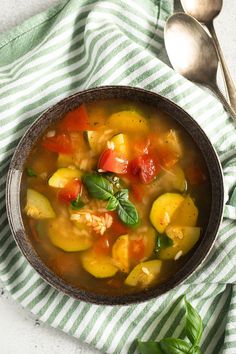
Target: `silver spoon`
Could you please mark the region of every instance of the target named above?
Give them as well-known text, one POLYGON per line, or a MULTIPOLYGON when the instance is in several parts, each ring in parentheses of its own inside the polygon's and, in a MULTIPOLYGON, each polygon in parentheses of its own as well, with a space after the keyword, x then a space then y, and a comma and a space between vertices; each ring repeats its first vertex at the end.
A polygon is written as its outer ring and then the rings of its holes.
POLYGON ((169 18, 166 24, 164 36, 166 49, 171 63, 175 70, 185 77, 190 80, 204 85, 213 90, 216 95, 223 104, 225 108, 236 122, 236 113, 228 103, 224 96, 217 85, 216 79, 218 64, 218 59, 215 47, 211 38, 202 27, 199 22, 189 15, 182 13, 176 13, 169 18))
POLYGON ((213 22, 214 18, 219 14, 222 8, 222 0, 181 0, 181 2, 185 12, 193 17, 205 25, 208 29, 211 35, 214 42, 215 46, 221 65, 224 80, 226 89, 228 96, 229 101, 235 112, 236 110, 236 88, 233 80, 231 76, 228 68, 222 51, 216 34, 213 22))

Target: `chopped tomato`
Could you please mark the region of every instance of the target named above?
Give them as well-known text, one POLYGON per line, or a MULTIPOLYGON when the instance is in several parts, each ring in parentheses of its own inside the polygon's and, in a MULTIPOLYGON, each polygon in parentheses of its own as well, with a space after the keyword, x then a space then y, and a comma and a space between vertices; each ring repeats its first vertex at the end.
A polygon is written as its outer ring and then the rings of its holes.
POLYGON ((111 149, 106 149, 101 155, 98 164, 98 169, 103 169, 101 170, 106 171, 113 172, 119 174, 123 174, 127 173, 128 161, 128 160, 123 157, 123 155, 111 149))
POLYGON ((151 143, 149 137, 145 137, 147 138, 140 138, 135 141, 133 146, 135 155, 139 156, 140 155, 148 154, 148 149, 151 143))
POLYGON ((110 251, 110 243, 109 238, 105 235, 103 235, 99 237, 99 239, 94 242, 94 244, 93 248, 95 252, 95 253, 105 255, 109 255, 110 251))
POLYGON ((73 152, 72 144, 71 143, 70 139, 67 135, 63 134, 62 134, 51 137, 45 138, 42 143, 42 146, 48 150, 53 152, 65 154, 72 154, 73 152))
POLYGON ((61 130, 71 132, 89 130, 94 130, 94 128, 90 125, 87 111, 85 107, 86 106, 82 104, 81 106, 76 109, 72 111, 68 112, 64 119, 61 122, 59 126, 61 130))
POLYGON ((129 228, 123 223, 122 222, 118 217, 116 212, 110 212, 108 213, 112 216, 113 220, 111 227, 109 228, 109 232, 114 236, 119 236, 123 234, 126 234, 129 230, 129 228))
POLYGON ((152 181, 159 172, 160 168, 156 157, 152 156, 148 155, 143 155, 138 157, 134 159, 130 162, 129 167, 130 173, 134 176, 138 176, 141 182, 145 184, 152 182, 152 181))
POLYGON ((134 260, 139 261, 144 257, 145 249, 145 245, 143 240, 141 239, 137 240, 130 240, 129 245, 129 253, 130 259, 136 259, 134 260))
POLYGON ((76 199, 81 192, 82 190, 82 185, 81 181, 77 178, 74 179, 66 184, 65 187, 61 189, 58 193, 58 199, 65 202, 69 202, 68 203, 76 199))
POLYGON ((163 167, 167 169, 169 169, 175 165, 178 161, 179 160, 179 156, 174 152, 166 150, 167 151, 161 150, 159 152, 158 150, 158 155, 161 167, 163 167))
POLYGON ((190 166, 186 169, 186 175, 188 180, 190 184, 195 185, 203 183, 206 179, 206 177, 203 172, 199 166, 192 166, 194 165, 190 166))

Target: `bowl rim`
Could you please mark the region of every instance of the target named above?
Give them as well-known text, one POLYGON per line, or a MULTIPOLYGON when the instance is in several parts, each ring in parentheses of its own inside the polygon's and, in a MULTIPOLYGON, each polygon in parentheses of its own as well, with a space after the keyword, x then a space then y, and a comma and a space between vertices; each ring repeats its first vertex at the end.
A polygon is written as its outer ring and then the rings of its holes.
MULTIPOLYGON (((31 124, 22 137, 16 148, 11 160, 7 176, 6 185, 6 203, 7 215, 11 231, 18 247, 23 255, 34 269, 48 284, 67 295, 79 300, 100 305, 126 305, 143 302, 157 297, 175 288, 193 274, 206 258, 210 252, 216 239, 223 216, 224 194, 223 174, 219 159, 215 150, 208 137, 200 126, 185 110, 175 103, 167 98, 157 93, 140 88, 128 86, 102 86, 78 92, 58 102, 54 105, 46 110, 31 124), (37 254, 27 237, 27 233, 25 229, 21 213, 20 204, 20 187, 22 176, 22 169, 20 169, 26 159, 21 155, 25 153, 28 141, 30 150, 37 140, 31 136, 35 128, 41 130, 41 135, 52 122, 61 119, 54 116, 51 121, 47 118, 58 109, 66 108, 75 98, 81 102, 74 104, 74 108, 84 102, 94 101, 102 99, 95 97, 99 94, 108 98, 126 98, 140 101, 140 97, 151 100, 153 106, 161 103, 168 108, 164 110, 173 109, 180 118, 170 116, 180 124, 183 128, 192 138, 200 149, 206 164, 210 178, 211 192, 212 197, 210 215, 208 224, 199 245, 194 252, 181 269, 165 282, 153 288, 135 293, 115 296, 105 295, 74 287, 55 274, 45 265, 37 254), (207 156, 203 155, 203 147, 207 147, 207 156), (43 128, 41 123, 49 120, 47 126, 43 128)), ((64 110, 67 112, 72 108, 64 110)))

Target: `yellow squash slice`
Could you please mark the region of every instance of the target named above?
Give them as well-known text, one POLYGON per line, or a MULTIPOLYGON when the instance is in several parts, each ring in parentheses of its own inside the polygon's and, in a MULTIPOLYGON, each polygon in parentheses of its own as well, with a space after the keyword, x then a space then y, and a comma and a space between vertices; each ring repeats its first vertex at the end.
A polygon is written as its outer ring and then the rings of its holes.
POLYGON ((75 178, 81 178, 82 174, 82 172, 75 168, 59 168, 51 177, 48 182, 49 186, 56 188, 64 188, 66 184, 75 178))
POLYGON ((189 196, 187 196, 184 200, 184 201, 174 214, 171 220, 171 224, 173 225, 190 226, 194 227, 196 224, 198 216, 198 210, 194 203, 193 199, 189 196))
MULTIPOLYGON (((112 250, 112 257, 116 262, 122 272, 128 273, 131 267, 137 264, 137 260, 133 259, 130 255, 130 250, 132 253, 131 247, 135 247, 136 241, 143 240, 144 250, 143 260, 149 258, 153 253, 155 247, 156 239, 156 234, 155 230, 150 226, 146 231, 135 234, 129 235, 123 235, 119 237, 114 244, 112 250)), ((139 246, 139 243, 136 244, 139 246)))
POLYGON ((152 261, 148 261, 140 263, 136 266, 134 268, 130 273, 126 279, 124 284, 131 286, 138 286, 145 287, 152 283, 156 281, 161 270, 162 261, 158 260, 150 260, 152 261))
POLYGON ((149 125, 147 119, 142 116, 138 113, 134 111, 130 111, 126 110, 128 111, 122 111, 112 114, 108 119, 107 123, 111 128, 116 129, 121 132, 124 133, 132 133, 143 134, 147 134, 149 130, 149 125))
POLYGON ((119 152, 127 158, 129 157, 129 139, 127 135, 121 133, 116 135, 111 139, 111 141, 114 145, 114 147, 115 151, 119 152))
POLYGON ((42 194, 32 189, 27 189, 26 205, 24 210, 28 216, 37 219, 42 219, 53 218, 56 216, 54 211, 48 199, 42 194))
POLYGON ((168 225, 171 223, 172 217, 176 211, 184 201, 184 197, 181 195, 177 193, 165 193, 156 199, 153 204, 151 210, 150 215, 150 219, 153 225, 156 229, 158 232, 163 233, 168 225))
POLYGON ((200 228, 198 227, 188 227, 176 226, 169 226, 166 230, 166 234, 169 238, 173 240, 173 246, 168 247, 160 250, 158 254, 158 258, 165 260, 173 259, 177 260, 178 259, 182 256, 187 254, 194 246, 196 244, 200 237, 200 228))
POLYGON ((82 229, 77 228, 67 217, 60 216, 62 217, 54 219, 48 224, 48 235, 53 245, 65 251, 70 252, 82 251, 87 249, 91 247, 93 242, 92 238, 85 225, 82 229))
POLYGON ((112 256, 113 258, 116 262, 122 272, 128 273, 129 271, 130 266, 129 257, 129 236, 127 235, 123 235, 118 237, 112 248, 112 256))
POLYGON ((97 255, 94 251, 90 250, 85 252, 81 255, 81 259, 82 265, 85 270, 92 275, 97 278, 106 278, 114 276, 118 270, 118 268, 115 264, 114 260, 110 257, 109 256, 97 255))

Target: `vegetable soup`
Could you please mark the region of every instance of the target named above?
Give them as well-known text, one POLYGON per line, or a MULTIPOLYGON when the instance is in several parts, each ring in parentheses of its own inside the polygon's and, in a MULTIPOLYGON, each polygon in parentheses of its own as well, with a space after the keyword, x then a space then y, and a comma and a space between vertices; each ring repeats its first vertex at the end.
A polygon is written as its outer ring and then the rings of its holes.
POLYGON ((26 190, 22 199, 22 213, 27 232, 33 246, 40 257, 47 266, 60 277, 73 286, 93 292, 114 296, 141 291, 164 282, 179 270, 191 255, 191 251, 201 237, 208 221, 211 201, 208 173, 203 159, 196 145, 180 124, 162 111, 144 104, 117 99, 113 99, 83 104, 76 109, 67 113, 62 119, 51 125, 35 145, 26 163, 24 175, 26 190))

